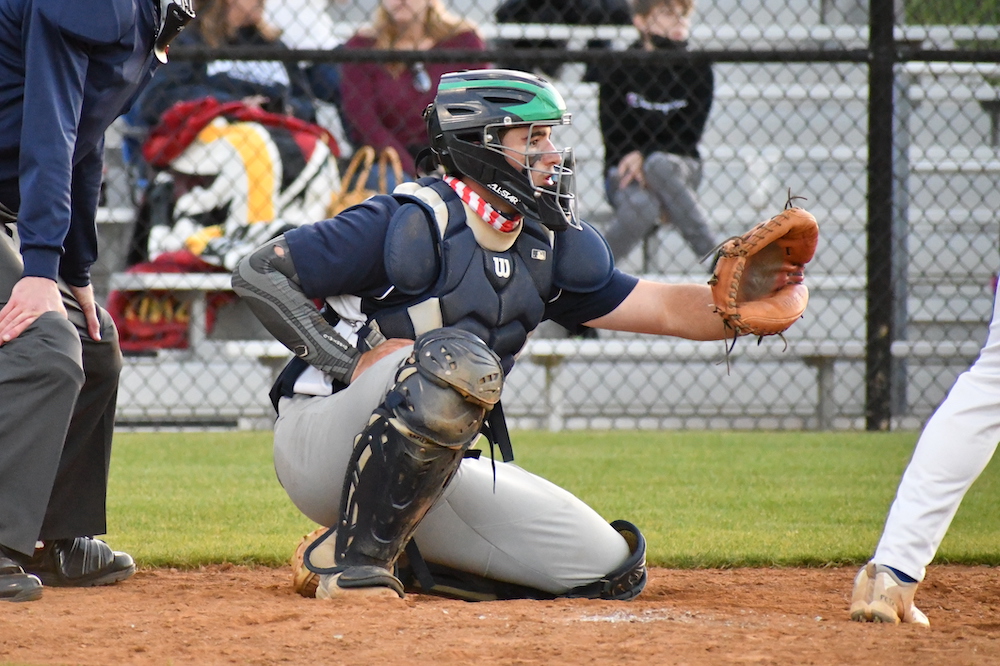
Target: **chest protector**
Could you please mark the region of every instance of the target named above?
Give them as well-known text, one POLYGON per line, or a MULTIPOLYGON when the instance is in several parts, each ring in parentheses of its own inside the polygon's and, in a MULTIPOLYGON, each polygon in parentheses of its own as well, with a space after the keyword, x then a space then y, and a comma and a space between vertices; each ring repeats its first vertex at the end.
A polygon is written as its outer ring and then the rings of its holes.
POLYGON ((553 285, 555 265, 551 236, 537 221, 525 219, 518 238, 507 251, 492 251, 481 246, 466 221, 466 212, 461 200, 449 185, 435 178, 419 180, 419 188, 409 195, 394 195, 403 204, 392 217, 387 234, 384 261, 393 288, 385 298, 364 298, 361 308, 386 338, 411 338, 441 326, 453 326, 472 332, 486 342, 501 358, 505 373, 513 366, 514 356, 526 342, 528 334, 541 322, 553 285))

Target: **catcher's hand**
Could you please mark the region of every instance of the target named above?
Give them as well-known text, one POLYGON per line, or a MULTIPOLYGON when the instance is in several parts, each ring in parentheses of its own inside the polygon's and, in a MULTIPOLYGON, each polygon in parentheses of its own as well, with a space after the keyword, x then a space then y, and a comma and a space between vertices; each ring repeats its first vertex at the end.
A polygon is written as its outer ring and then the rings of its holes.
POLYGON ((818 226, 814 217, 802 208, 790 207, 768 220, 757 225, 742 236, 730 239, 720 246, 714 271, 710 282, 715 310, 722 318, 727 330, 732 330, 734 336, 751 334, 761 336, 781 334, 803 315, 808 301, 808 290, 804 283, 804 267, 814 256, 818 240, 818 226))

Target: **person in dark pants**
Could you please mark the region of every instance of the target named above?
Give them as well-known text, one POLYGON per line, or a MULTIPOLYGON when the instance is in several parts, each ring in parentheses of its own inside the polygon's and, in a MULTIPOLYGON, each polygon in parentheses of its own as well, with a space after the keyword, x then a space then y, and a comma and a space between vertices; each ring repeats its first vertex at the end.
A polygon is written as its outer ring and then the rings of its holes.
MULTIPOLYGON (((702 164, 698 147, 712 104, 714 80, 710 62, 663 60, 639 65, 632 63, 601 69, 596 76, 599 83, 600 119, 605 148, 607 193, 616 215, 604 234, 616 259, 622 261, 634 247, 664 223, 672 224, 681 234, 689 247, 699 259, 713 252, 718 240, 696 198, 696 191, 702 178, 702 164)), ((641 37, 630 49, 679 53, 685 49, 690 27, 690 16, 694 8, 694 0, 633 0, 634 23, 641 37)))
POLYGON ((165 62, 168 43, 193 16, 189 0, 0 0, 0 307, 0 524, 0 600, 25 601, 40 598, 43 586, 91 586, 119 582, 135 573, 133 558, 92 537, 106 532, 105 500, 121 356, 113 321, 95 302, 89 269, 96 259, 96 216, 103 163, 104 132, 114 119, 129 107, 159 62, 165 62))

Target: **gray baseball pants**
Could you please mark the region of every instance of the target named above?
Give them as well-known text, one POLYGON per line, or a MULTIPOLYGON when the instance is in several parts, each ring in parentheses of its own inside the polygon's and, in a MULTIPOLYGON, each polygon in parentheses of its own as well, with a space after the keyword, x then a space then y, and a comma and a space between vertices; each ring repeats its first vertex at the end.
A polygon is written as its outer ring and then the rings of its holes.
MULTIPOLYGON (((414 538, 425 560, 500 581, 528 586, 555 594, 595 581, 620 566, 630 554, 624 538, 592 509, 569 492, 511 463, 496 462, 495 487, 491 460, 466 458, 445 490, 418 527, 414 538)), ((346 472, 356 436, 365 428, 370 417, 394 383, 396 370, 413 350, 408 346, 380 360, 347 388, 328 397, 299 396, 281 399, 274 434, 274 457, 277 476, 294 504, 308 517, 320 525, 331 526, 337 519, 346 472)))
MULTIPOLYGON (((119 377, 122 363, 116 328, 109 314, 101 309, 102 342, 90 340, 81 309, 63 284, 63 299, 69 319, 55 313, 44 313, 18 337, 0 347, 0 539, 0 544, 26 554, 34 553, 35 541, 105 534, 106 530, 106 492, 119 377)), ((24 268, 14 241, 0 224, 0 307, 8 301, 12 289, 24 268)))
POLYGON ((615 258, 621 261, 639 243, 650 234, 662 223, 672 224, 681 234, 685 241, 699 259, 711 253, 717 245, 717 241, 694 194, 700 184, 702 169, 701 160, 662 152, 653 152, 644 161, 645 188, 633 182, 624 188, 619 188, 618 168, 608 170, 606 185, 609 199, 615 211, 614 218, 604 233, 615 258))

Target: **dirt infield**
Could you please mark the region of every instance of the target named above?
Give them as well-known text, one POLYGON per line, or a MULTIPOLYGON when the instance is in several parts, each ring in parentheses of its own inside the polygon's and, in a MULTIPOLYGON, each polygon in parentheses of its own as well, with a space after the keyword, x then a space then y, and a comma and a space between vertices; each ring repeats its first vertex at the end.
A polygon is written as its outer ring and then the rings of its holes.
POLYGON ((1000 664, 1000 568, 933 566, 917 598, 933 623, 930 629, 848 622, 846 608, 854 569, 652 570, 648 588, 638 600, 626 603, 576 600, 467 603, 414 595, 398 601, 331 602, 301 599, 291 591, 289 570, 225 566, 193 571, 145 570, 121 585, 89 590, 47 589, 39 602, 0 605, 0 661, 31 664, 341 664, 860 664, 1000 664))

